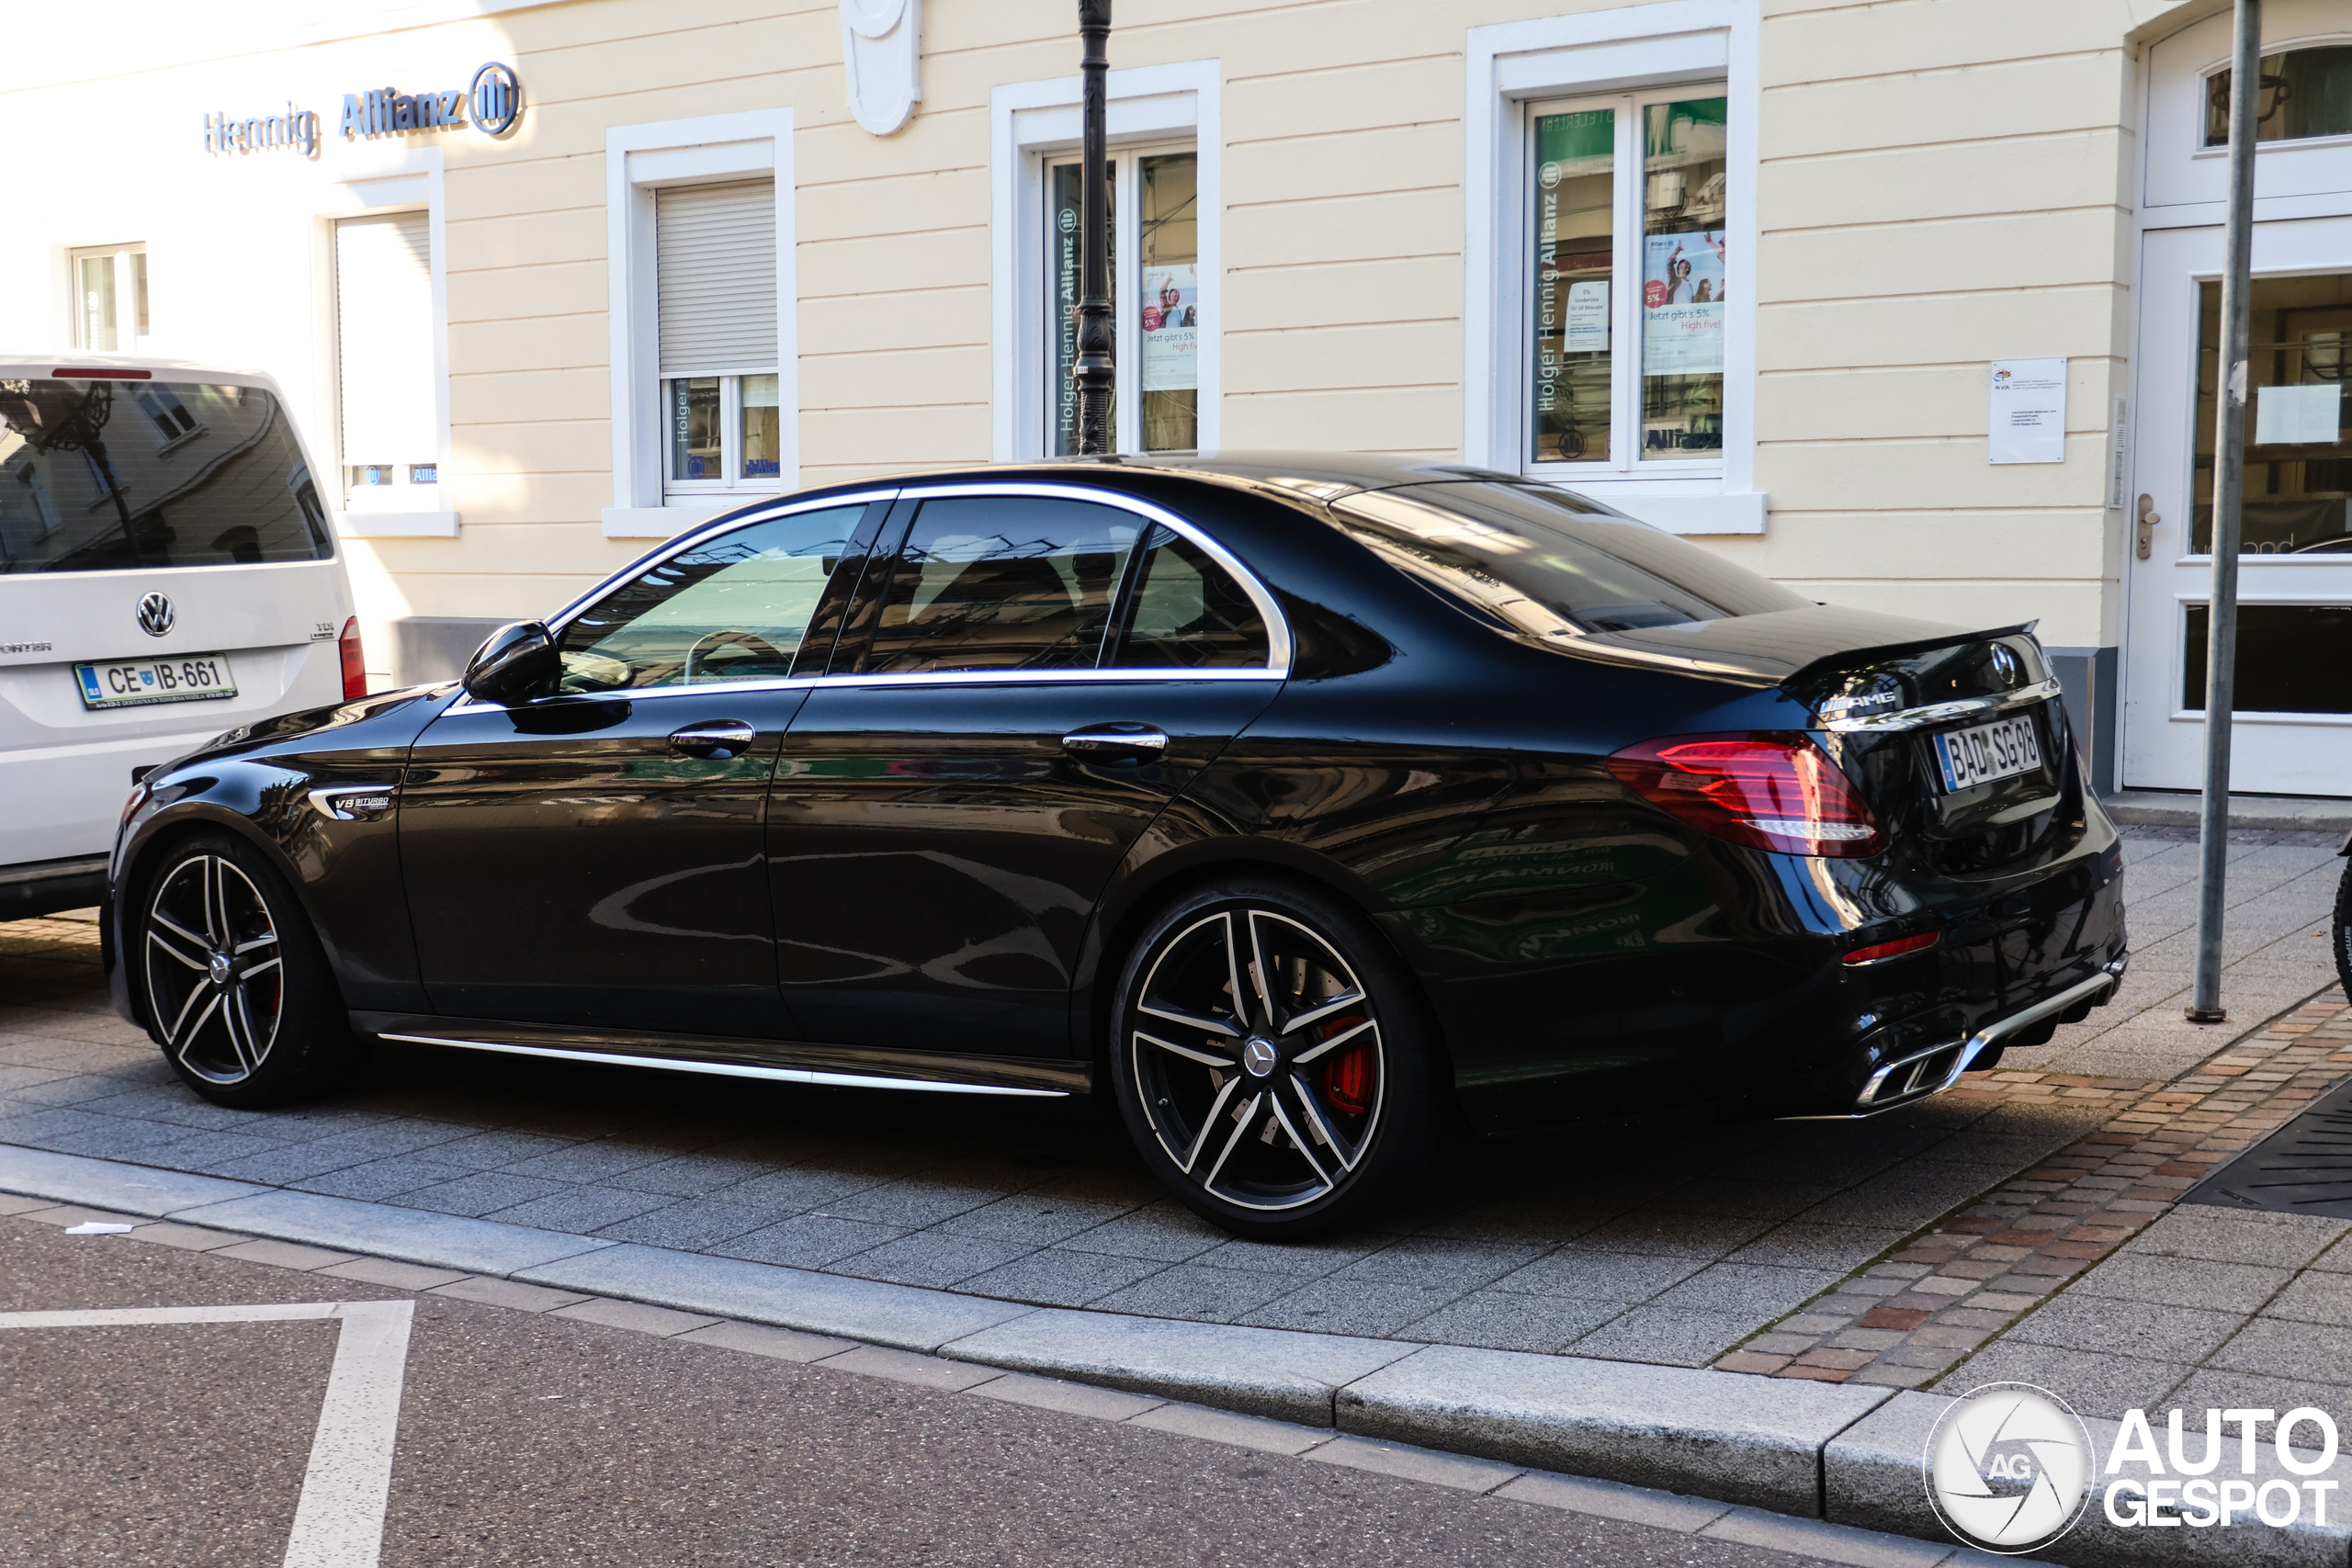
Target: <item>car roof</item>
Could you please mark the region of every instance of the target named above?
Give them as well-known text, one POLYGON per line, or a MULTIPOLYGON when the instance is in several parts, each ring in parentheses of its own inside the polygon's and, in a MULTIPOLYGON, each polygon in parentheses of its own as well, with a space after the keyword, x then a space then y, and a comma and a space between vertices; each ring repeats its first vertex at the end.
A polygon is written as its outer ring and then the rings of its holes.
POLYGON ((1525 484, 1525 478, 1456 462, 1394 458, 1374 455, 1273 451, 1225 451, 1209 453, 1124 455, 1102 457, 1030 458, 987 465, 964 465, 899 475, 890 479, 862 482, 919 485, 938 482, 1001 480, 1041 476, 1075 482, 1116 472, 1164 474, 1277 491, 1311 501, 1328 501, 1349 493, 1420 484, 1476 480, 1525 484))
POLYGON ((278 385, 274 377, 260 369, 222 366, 215 363, 147 355, 100 353, 77 350, 55 350, 46 353, 0 350, 0 377, 11 378, 51 378, 61 369, 149 370, 156 380, 173 379, 254 386, 277 391, 278 385))

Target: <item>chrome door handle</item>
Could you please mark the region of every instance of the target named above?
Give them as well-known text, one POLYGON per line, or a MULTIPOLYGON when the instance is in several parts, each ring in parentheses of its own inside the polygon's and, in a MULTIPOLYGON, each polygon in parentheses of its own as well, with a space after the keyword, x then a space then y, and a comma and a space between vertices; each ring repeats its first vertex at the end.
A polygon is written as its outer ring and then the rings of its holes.
POLYGON ((688 725, 674 731, 667 738, 672 750, 685 755, 712 760, 730 760, 749 750, 757 736, 752 724, 738 720, 715 720, 688 725))
POLYGON ((1078 761, 1091 762, 1137 762, 1159 761, 1170 741, 1164 731, 1142 724, 1105 724, 1087 727, 1065 735, 1061 739, 1065 752, 1078 761))
POLYGON ((2136 522, 2136 558, 2143 560, 2150 559, 2154 528, 2162 520, 2154 509, 2151 494, 2143 493, 2138 497, 2138 511, 2136 522))

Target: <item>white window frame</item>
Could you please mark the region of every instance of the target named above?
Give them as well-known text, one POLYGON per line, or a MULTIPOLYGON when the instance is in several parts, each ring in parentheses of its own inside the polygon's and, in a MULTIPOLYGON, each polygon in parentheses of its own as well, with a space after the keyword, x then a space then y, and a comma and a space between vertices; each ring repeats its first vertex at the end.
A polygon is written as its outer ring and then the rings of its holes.
POLYGON ((775 108, 608 128, 605 140, 609 322, 612 374, 613 504, 601 514, 605 537, 667 538, 759 495, 788 493, 799 484, 799 410, 797 333, 797 299, 792 110, 775 108), (654 192, 669 186, 731 182, 770 176, 775 179, 777 254, 779 473, 757 481, 668 481, 658 333, 659 311, 654 192))
POLYGON ((86 353, 110 352, 126 355, 152 354, 152 299, 150 302, 151 333, 143 337, 137 332, 137 312, 131 256, 146 256, 148 248, 144 242, 129 242, 117 244, 72 247, 66 254, 69 277, 70 339, 77 349, 86 353), (82 264, 85 261, 106 259, 111 271, 116 302, 118 346, 115 350, 100 350, 86 341, 87 313, 81 281, 82 264))
MULTIPOLYGON (((1069 77, 1000 85, 991 92, 992 456, 1000 461, 1036 458, 1046 453, 1049 330, 1044 230, 1047 200, 1046 170, 1080 147, 1080 78, 1069 77)), ((1108 143, 1114 158, 1192 151, 1196 156, 1196 233, 1201 314, 1208 324, 1197 342, 1197 449, 1214 451, 1221 440, 1222 236, 1221 66, 1213 60, 1110 72, 1106 81, 1108 143)), ((1119 311, 1115 351, 1119 375, 1116 450, 1134 452, 1140 443, 1140 397, 1131 379, 1141 361, 1133 312, 1119 311)), ((1124 180, 1117 219, 1121 228, 1114 302, 1132 298, 1140 276, 1139 246, 1130 241, 1136 209, 1133 180, 1124 180)))
MULTIPOLYGON (((1471 28, 1466 32, 1464 451, 1466 461, 1567 484, 1665 529, 1686 534, 1762 534, 1768 499, 1753 488, 1758 254, 1757 183, 1760 84, 1757 0, 1665 0, 1657 4, 1471 28), (1621 442, 1607 463, 1537 464, 1529 460, 1529 169, 1530 105, 1599 107, 1605 99, 1623 108, 1668 96, 1724 96, 1728 100, 1725 233, 1736 273, 1725 325, 1722 452, 1717 459, 1645 462, 1621 442)), ((1639 398, 1638 270, 1628 279, 1621 261, 1612 295, 1612 332, 1623 350, 1612 357, 1612 406, 1639 398)), ((1620 124, 1616 226, 1621 256, 1628 230, 1640 233, 1643 187, 1638 121, 1620 124)))
POLYGON ((434 415, 436 507, 395 511, 354 510, 336 504, 330 511, 338 534, 347 537, 452 537, 458 535, 462 518, 450 501, 452 446, 444 152, 440 147, 356 150, 350 167, 333 182, 318 186, 311 203, 315 413, 309 423, 311 444, 326 459, 327 474, 313 476, 322 493, 343 501, 352 456, 342 449, 341 379, 335 300, 334 223, 341 219, 380 216, 405 210, 427 212, 432 333, 434 415))

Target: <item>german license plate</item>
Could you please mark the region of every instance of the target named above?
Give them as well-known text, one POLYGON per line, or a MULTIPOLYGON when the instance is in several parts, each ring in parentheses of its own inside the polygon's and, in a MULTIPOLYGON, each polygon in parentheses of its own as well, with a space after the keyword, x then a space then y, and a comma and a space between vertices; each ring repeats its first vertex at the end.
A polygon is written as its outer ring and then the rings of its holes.
POLYGON ((76 665, 75 671, 85 709, 96 710, 192 701, 232 698, 239 694, 230 661, 223 655, 210 654, 156 660, 127 660, 76 665))
POLYGON ((2042 761, 2036 728, 2030 716, 2018 716, 1932 737, 1945 790, 1951 792, 2019 774, 2040 768, 2042 761))

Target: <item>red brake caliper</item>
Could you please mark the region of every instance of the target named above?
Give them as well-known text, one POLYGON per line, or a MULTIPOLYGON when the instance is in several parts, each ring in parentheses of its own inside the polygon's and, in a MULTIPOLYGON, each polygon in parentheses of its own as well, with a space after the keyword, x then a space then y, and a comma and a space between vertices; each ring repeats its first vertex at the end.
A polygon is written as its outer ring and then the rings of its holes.
MULTIPOLYGON (((1368 1035, 1337 1052, 1321 1066, 1320 1087, 1324 1098, 1332 1107, 1349 1115, 1364 1115, 1372 1106, 1376 1086, 1376 1070, 1372 1038, 1368 1035)), ((1321 1028, 1322 1038, 1329 1040, 1367 1021, 1363 1015, 1350 1015, 1326 1021, 1321 1028)))

